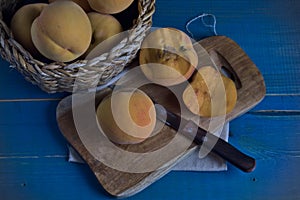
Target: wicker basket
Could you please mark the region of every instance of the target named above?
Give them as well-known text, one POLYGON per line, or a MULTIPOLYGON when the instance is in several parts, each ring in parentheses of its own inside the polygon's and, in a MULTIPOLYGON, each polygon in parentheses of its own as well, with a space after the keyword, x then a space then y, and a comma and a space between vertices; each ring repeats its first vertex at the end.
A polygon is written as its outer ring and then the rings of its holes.
POLYGON ((0 0, 0 30, 1 34, 0 43, 1 56, 5 59, 23 75, 30 82, 37 85, 43 90, 49 93, 64 92, 70 92, 74 91, 74 84, 76 79, 76 89, 80 90, 102 85, 121 72, 127 64, 131 62, 135 57, 146 34, 152 24, 152 18, 155 8, 154 6, 155 0, 138 0, 138 16, 129 32, 128 36, 125 38, 109 52, 102 54, 102 55, 91 60, 78 60, 71 63, 63 63, 59 62, 45 63, 34 58, 19 44, 12 38, 12 35, 8 25, 4 21, 3 17, 12 15, 15 11, 15 7, 19 1, 15 0, 0 0))

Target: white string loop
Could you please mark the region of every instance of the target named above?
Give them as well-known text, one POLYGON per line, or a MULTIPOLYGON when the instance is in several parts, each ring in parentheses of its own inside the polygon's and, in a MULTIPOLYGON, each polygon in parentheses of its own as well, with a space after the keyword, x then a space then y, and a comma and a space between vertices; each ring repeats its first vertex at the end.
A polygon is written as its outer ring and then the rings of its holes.
POLYGON ((194 38, 194 36, 192 32, 191 32, 189 28, 190 24, 199 19, 201 19, 202 23, 205 27, 212 28, 213 30, 214 35, 218 36, 216 29, 216 23, 217 23, 215 15, 211 14, 204 13, 200 15, 199 15, 187 22, 186 27, 186 29, 192 38, 194 38), (213 24, 207 24, 205 20, 204 21, 205 17, 212 17, 213 19, 213 24))

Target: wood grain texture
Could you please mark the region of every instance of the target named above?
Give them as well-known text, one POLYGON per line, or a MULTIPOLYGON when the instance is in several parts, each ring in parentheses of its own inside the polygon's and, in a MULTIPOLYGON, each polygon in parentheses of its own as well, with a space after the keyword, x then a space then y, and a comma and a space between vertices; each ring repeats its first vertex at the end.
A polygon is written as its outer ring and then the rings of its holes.
MULTIPOLYGON (((57 118, 58 124, 62 133, 70 143, 79 153, 90 167, 101 184, 109 193, 115 196, 122 197, 130 196, 140 191, 170 171, 171 167, 177 163, 183 158, 188 155, 197 148, 193 145, 187 150, 175 155, 171 154, 177 149, 167 148, 165 154, 173 155, 166 159, 164 168, 158 169, 153 171, 142 173, 132 173, 120 171, 110 167, 96 159, 89 151, 82 141, 77 131, 73 116, 73 106, 85 108, 90 104, 94 105, 94 102, 100 102, 102 98, 110 94, 111 90, 107 89, 96 94, 96 99, 88 100, 78 105, 72 104, 72 97, 82 95, 80 94, 74 94, 62 100, 58 106, 57 111, 57 118)), ((226 116, 226 121, 229 121, 246 112, 262 100, 265 95, 265 87, 263 78, 256 66, 236 43, 227 37, 216 36, 200 41, 200 43, 208 52, 218 68, 225 67, 236 75, 235 82, 240 84, 238 88, 238 98, 237 103, 233 111, 226 116)), ((174 137, 174 131, 165 125, 160 133, 152 137, 137 145, 122 145, 123 148, 128 151, 141 153, 154 151, 167 145, 174 137)), ((151 84, 140 88, 151 97, 155 102, 160 104, 175 113, 179 113, 179 105, 173 100, 177 97, 172 96, 172 92, 161 86, 151 84)), ((207 118, 201 118, 199 126, 207 130, 210 128, 211 122, 215 119, 207 118)), ((212 130, 218 129, 222 124, 221 118, 214 123, 212 130)), ((90 124, 86 124, 82 130, 90 131, 90 124)), ((136 159, 132 165, 139 165, 140 161, 136 159)), ((182 138, 183 143, 186 138, 182 138)))

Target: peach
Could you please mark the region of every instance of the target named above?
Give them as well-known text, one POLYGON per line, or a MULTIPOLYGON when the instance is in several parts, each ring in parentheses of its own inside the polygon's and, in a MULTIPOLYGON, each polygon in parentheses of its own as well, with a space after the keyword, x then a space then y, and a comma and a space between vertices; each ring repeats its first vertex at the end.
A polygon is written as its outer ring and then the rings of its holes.
POLYGON ((211 117, 224 115, 232 111, 235 106, 237 99, 237 91, 234 82, 230 79, 221 74, 216 70, 213 67, 207 66, 199 69, 199 71, 194 75, 190 85, 187 87, 183 93, 183 101, 189 110, 195 114, 205 117, 211 117), (196 95, 197 99, 191 98, 193 93, 196 95))
POLYGON ((41 3, 36 3, 34 4, 28 4, 24 6, 17 10, 17 11, 12 18, 11 23, 11 29, 14 39, 18 42, 30 53, 34 56, 38 56, 40 55, 38 51, 35 47, 32 41, 31 34, 31 27, 33 22, 40 14, 44 7, 48 5, 49 4, 41 3))
POLYGON ((31 30, 32 39, 35 46, 43 56, 54 61, 63 62, 68 62, 73 60, 81 56, 87 50, 89 46, 91 41, 92 31, 91 25, 87 15, 81 7, 75 3, 71 1, 55 1, 43 9, 39 17, 35 19, 32 25, 31 30))
POLYGON ((98 12, 105 14, 114 14, 119 13, 127 8, 132 4, 134 0, 88 0, 89 3, 92 9, 98 12))
POLYGON ((99 44, 117 34, 121 32, 122 32, 122 27, 118 20, 114 17, 112 15, 106 14, 102 14, 95 12, 89 12, 88 15, 92 28, 92 41, 86 53, 87 54, 99 44))
MULTIPOLYGON (((128 37, 128 31, 124 32, 122 32, 118 34, 114 35, 92 47, 89 48, 84 56, 86 57, 83 59, 90 60, 100 56, 105 53, 109 52, 125 38, 128 37)), ((93 41, 92 42, 93 44, 93 41)))
POLYGON ((156 119, 156 114, 153 102, 145 93, 138 89, 133 91, 119 91, 115 92, 110 96, 106 98, 101 102, 97 108, 97 116, 99 124, 101 128, 107 137, 113 142, 120 144, 133 144, 138 143, 143 141, 150 136, 155 127, 156 119))
POLYGON ((155 83, 165 86, 177 85, 185 81, 190 78, 198 64, 198 56, 193 46, 191 39, 183 32, 179 30, 172 28, 160 28, 148 34, 142 44, 139 59, 141 66, 142 71, 147 78, 155 83))
MULTIPOLYGON (((92 10, 87 0, 70 0, 68 1, 72 1, 76 3, 80 6, 81 6, 82 9, 86 12, 90 12, 92 10)), ((66 1, 64 0, 49 0, 49 3, 51 3, 55 1, 66 1)))

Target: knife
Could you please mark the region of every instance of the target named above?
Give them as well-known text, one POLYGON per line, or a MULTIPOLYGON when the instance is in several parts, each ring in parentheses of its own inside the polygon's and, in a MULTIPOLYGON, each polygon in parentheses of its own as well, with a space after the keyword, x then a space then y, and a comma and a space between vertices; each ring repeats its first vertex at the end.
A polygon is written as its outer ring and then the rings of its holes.
POLYGON ((157 119, 161 121, 171 128, 176 130, 179 133, 193 140, 194 143, 198 145, 206 145, 207 147, 214 142, 216 142, 212 148, 212 152, 213 152, 236 167, 245 172, 251 172, 255 169, 256 163, 255 159, 243 153, 239 150, 224 140, 201 128, 195 123, 167 110, 162 106, 158 104, 155 104, 157 119), (196 131, 196 135, 192 134, 196 131))

